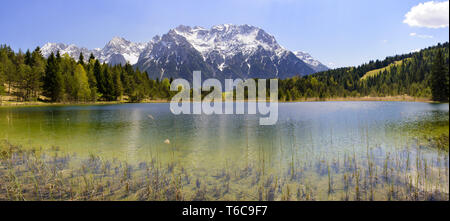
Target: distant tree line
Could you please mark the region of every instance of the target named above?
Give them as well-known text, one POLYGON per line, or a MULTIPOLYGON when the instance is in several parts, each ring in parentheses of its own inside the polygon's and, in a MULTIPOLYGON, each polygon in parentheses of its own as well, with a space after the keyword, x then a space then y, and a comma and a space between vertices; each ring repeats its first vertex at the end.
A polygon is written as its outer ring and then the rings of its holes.
POLYGON ((88 60, 85 62, 84 55, 80 54, 78 61, 70 57, 66 54, 60 56, 60 53, 52 54, 46 59, 42 55, 39 47, 32 52, 28 51, 24 53, 20 51, 16 53, 9 47, 5 45, 0 45, 0 93, 16 96, 18 101, 28 101, 45 100, 53 102, 84 102, 107 101, 115 101, 122 100, 126 97, 127 101, 134 102, 139 102, 145 99, 167 99, 174 95, 170 90, 170 79, 157 80, 149 79, 148 74, 132 67, 130 64, 113 66, 103 63, 103 64, 91 54, 88 60))
MULTIPOLYGON (((145 99, 169 99, 177 92, 170 92, 170 85, 173 79, 149 79, 147 72, 142 72, 129 64, 112 66, 101 62, 92 55, 85 62, 84 55, 80 54, 78 61, 66 54, 52 53, 47 59, 43 57, 38 46, 33 52, 28 51, 24 53, 20 51, 16 53, 9 47, 5 45, 0 45, 0 96, 5 94, 17 96, 18 101, 29 101, 44 100, 54 102, 77 102, 118 101, 139 102, 145 99)), ((340 68, 302 77, 295 77, 279 81, 279 100, 284 101, 293 101, 311 98, 325 99, 339 97, 358 97, 371 96, 376 97, 406 95, 416 97, 431 98, 436 101, 449 102, 449 46, 448 42, 413 53, 388 57, 381 61, 374 61, 355 67, 340 68), (364 77, 367 72, 380 69, 379 73, 364 77)), ((203 96, 208 93, 204 91, 203 96)))
POLYGON ((437 101, 448 102, 449 80, 449 42, 422 50, 418 52, 388 57, 381 61, 370 61, 369 63, 354 67, 341 68, 327 71, 303 77, 296 77, 279 81, 279 100, 290 101, 313 98, 356 97, 372 96, 377 97, 405 95, 416 97, 431 98, 437 101), (377 74, 363 78, 367 72, 378 69, 382 70, 377 74), (396 65, 391 65, 390 68, 382 69, 397 61, 403 61, 396 65))

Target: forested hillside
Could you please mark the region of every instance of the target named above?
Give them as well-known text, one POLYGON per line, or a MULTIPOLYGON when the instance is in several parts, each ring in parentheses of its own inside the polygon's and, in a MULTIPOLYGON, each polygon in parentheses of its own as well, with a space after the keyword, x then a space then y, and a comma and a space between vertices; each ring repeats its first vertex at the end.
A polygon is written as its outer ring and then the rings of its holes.
POLYGON ((406 95, 416 97, 429 98, 433 97, 433 88, 440 88, 436 93, 447 94, 446 98, 442 97, 434 100, 444 101, 448 101, 448 88, 449 76, 448 72, 449 60, 449 42, 442 44, 427 48, 418 52, 388 57, 381 61, 370 61, 369 63, 354 67, 341 68, 318 73, 300 78, 296 77, 284 80, 280 80, 279 95, 280 99, 290 101, 311 98, 356 97, 370 96, 375 97, 406 95), (433 76, 433 68, 435 65, 440 66, 435 68, 436 72, 433 76), (433 79, 439 79, 435 85, 433 86, 433 79), (379 68, 380 73, 372 73, 379 68))
POLYGON ((0 93, 13 97, 18 101, 34 101, 38 100, 56 102, 76 102, 115 101, 127 98, 127 101, 134 102, 138 102, 144 99, 151 99, 168 98, 173 94, 169 92, 169 78, 162 81, 149 79, 147 73, 134 69, 131 65, 127 64, 123 66, 119 65, 112 66, 105 64, 101 64, 98 59, 91 55, 88 62, 84 62, 82 53, 78 62, 66 54, 62 55, 52 53, 46 60, 41 54, 39 46, 33 52, 27 51, 25 54, 20 51, 16 53, 9 47, 4 45, 0 47, 0 93))
MULTIPOLYGON (((32 52, 14 52, 9 46, 4 45, 0 47, 0 96, 6 95, 20 101, 78 102, 117 101, 139 102, 145 99, 170 99, 175 93, 169 90, 172 79, 150 79, 147 72, 142 72, 134 68, 129 64, 112 66, 105 63, 101 64, 92 54, 86 63, 82 53, 77 61, 67 55, 51 54, 46 60, 42 55, 39 47, 32 52)), ((405 95, 439 101, 448 102, 449 86, 449 46, 448 42, 413 53, 388 57, 381 61, 377 60, 355 67, 340 68, 302 77, 295 77, 279 81, 279 97, 281 101, 296 101, 311 98, 321 99, 355 97, 379 97, 405 95)))

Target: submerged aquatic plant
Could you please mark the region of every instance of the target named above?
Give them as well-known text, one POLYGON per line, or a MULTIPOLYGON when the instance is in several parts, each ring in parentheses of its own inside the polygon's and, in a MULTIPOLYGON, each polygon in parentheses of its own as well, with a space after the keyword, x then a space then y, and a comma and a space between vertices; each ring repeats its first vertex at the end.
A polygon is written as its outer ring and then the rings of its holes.
MULTIPOLYGON (((40 148, 26 148, 3 141, 0 144, 0 200, 171 200, 336 200, 449 200, 448 154, 439 154, 430 159, 425 153, 408 147, 397 151, 374 155, 375 148, 369 148, 362 154, 350 151, 330 159, 322 153, 310 153, 306 156, 298 154, 291 155, 284 170, 274 170, 273 161, 266 160, 267 152, 261 149, 259 157, 237 164, 228 163, 228 159, 224 159, 224 167, 217 170, 198 170, 179 163, 175 157, 170 157, 168 163, 153 155, 149 161, 133 162, 107 159, 92 153, 85 157, 64 152, 58 148, 51 148, 47 150, 40 148)), ((280 149, 279 154, 291 154, 280 149)))

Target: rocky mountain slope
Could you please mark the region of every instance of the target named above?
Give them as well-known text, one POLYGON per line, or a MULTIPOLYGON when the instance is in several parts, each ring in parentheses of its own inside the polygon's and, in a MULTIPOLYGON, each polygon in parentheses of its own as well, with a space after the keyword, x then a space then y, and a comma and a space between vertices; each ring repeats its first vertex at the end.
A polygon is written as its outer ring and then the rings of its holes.
POLYGON ((198 27, 180 26, 161 36, 155 36, 149 43, 134 43, 119 37, 115 37, 102 49, 90 49, 59 43, 48 43, 40 49, 45 57, 49 56, 51 52, 66 53, 77 60, 80 53, 87 59, 91 53, 102 62, 108 63, 113 65, 129 63, 140 69, 147 72, 151 78, 180 78, 191 79, 193 70, 201 70, 204 77, 213 77, 221 79, 230 78, 286 78, 298 75, 302 76, 326 70, 327 67, 304 52, 292 52, 279 45, 274 37, 258 27, 247 25, 235 25, 226 24, 215 26, 209 29, 198 27))

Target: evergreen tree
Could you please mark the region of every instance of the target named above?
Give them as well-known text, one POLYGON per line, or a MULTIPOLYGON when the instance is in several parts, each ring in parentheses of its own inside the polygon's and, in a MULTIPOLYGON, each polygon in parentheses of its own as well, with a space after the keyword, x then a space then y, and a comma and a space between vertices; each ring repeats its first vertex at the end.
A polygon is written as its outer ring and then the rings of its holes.
POLYGON ((42 80, 44 76, 45 72, 45 59, 42 55, 39 47, 37 47, 33 52, 31 56, 31 71, 30 75, 27 80, 29 81, 29 88, 32 97, 34 98, 38 96, 38 94, 41 90, 42 84, 42 80))
POLYGON ((114 73, 114 77, 113 75, 114 81, 114 96, 117 100, 118 97, 121 101, 123 94, 123 88, 121 79, 121 75, 119 71, 118 72, 116 68, 116 71, 114 73))
POLYGON ((97 93, 98 91, 97 86, 97 82, 94 74, 94 70, 95 60, 90 58, 89 63, 87 66, 87 73, 89 85, 90 91, 91 89, 90 96, 90 100, 95 102, 97 99, 97 93))
POLYGON ((7 61, 9 61, 8 55, 8 49, 6 46, 2 45, 0 45, 0 104, 2 101, 2 97, 5 93, 5 88, 4 86, 6 82, 7 68, 7 61))
POLYGON ((56 58, 53 53, 48 57, 47 62, 46 70, 44 80, 44 94, 52 100, 50 101, 59 102, 64 100, 64 93, 65 91, 64 86, 64 82, 60 69, 58 60, 60 60, 59 51, 56 58))
POLYGON ((32 71, 30 66, 23 63, 20 63, 18 67, 18 79, 21 79, 17 82, 16 86, 18 90, 16 91, 16 95, 22 99, 22 101, 26 101, 30 100, 30 86, 31 82, 30 77, 32 75, 32 71))
POLYGON ((78 63, 79 64, 84 65, 84 57, 82 52, 80 52, 78 63))
POLYGON ((17 79, 17 75, 16 74, 17 70, 16 66, 10 58, 6 57, 4 61, 4 75, 5 73, 4 79, 8 86, 8 94, 11 94, 11 89, 13 84, 16 80, 17 79))
POLYGON ((113 77, 111 72, 107 66, 105 66, 105 67, 103 70, 103 85, 102 87, 104 91, 103 94, 103 96, 106 100, 111 101, 116 100, 117 97, 115 97, 114 88, 114 83, 113 77))
POLYGON ((27 50, 25 54, 25 60, 24 61, 26 65, 31 65, 31 54, 29 50, 27 50))
POLYGON ((55 57, 56 57, 58 64, 60 62, 61 56, 60 51, 58 50, 55 57))
POLYGON ((442 50, 439 50, 434 58, 434 60, 431 73, 432 73, 432 82, 431 86, 432 92, 432 98, 434 101, 447 102, 449 101, 449 75, 442 52, 442 50))
POLYGON ((105 92, 104 84, 104 80, 103 75, 102 68, 98 60, 95 60, 93 69, 93 73, 95 77, 97 84, 97 88, 99 93, 104 94, 105 92))
POLYGON ((91 63, 91 61, 95 61, 95 57, 94 57, 93 53, 91 53, 89 59, 89 63, 91 63))

